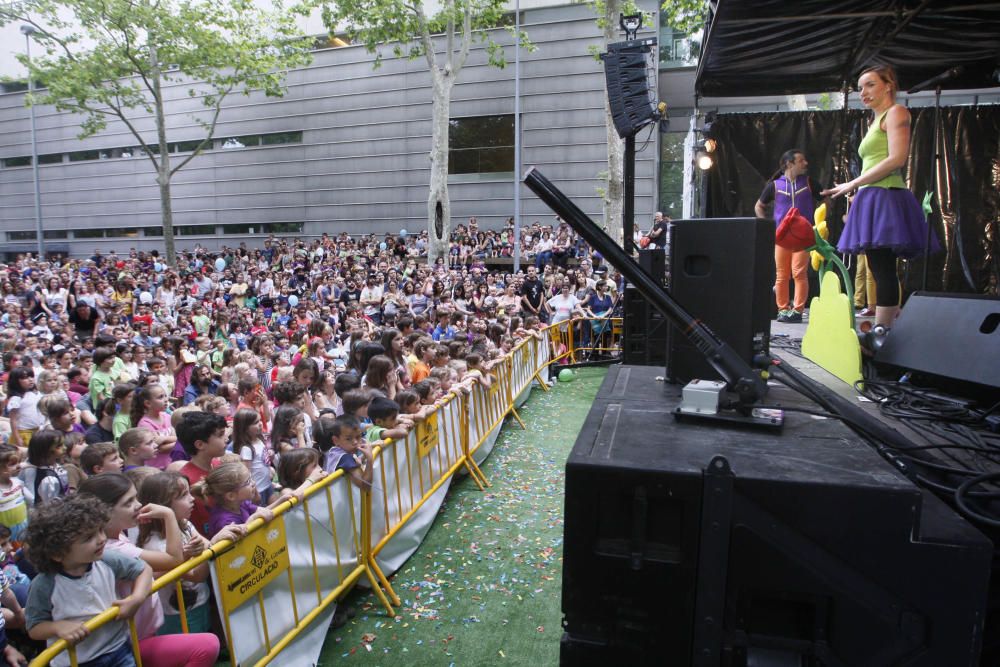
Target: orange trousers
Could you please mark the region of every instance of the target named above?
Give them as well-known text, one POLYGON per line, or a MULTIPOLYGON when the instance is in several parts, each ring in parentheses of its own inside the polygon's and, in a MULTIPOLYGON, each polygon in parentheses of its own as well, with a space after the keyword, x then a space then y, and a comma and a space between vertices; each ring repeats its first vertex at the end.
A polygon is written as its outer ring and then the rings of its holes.
POLYGON ((793 279, 795 284, 794 292, 795 300, 793 309, 801 313, 805 309, 809 293, 808 276, 808 266, 811 258, 807 251, 792 251, 775 245, 775 254, 776 280, 774 288, 777 309, 782 310, 787 310, 793 307, 789 300, 789 278, 793 279))

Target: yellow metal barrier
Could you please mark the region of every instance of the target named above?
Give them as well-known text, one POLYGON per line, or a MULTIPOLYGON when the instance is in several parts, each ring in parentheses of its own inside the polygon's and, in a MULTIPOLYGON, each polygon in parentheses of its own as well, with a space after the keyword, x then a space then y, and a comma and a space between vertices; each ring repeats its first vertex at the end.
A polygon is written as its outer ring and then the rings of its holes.
MULTIPOLYGON (((212 561, 215 575, 214 591, 226 632, 226 641, 233 663, 267 665, 332 604, 343 597, 362 576, 367 578, 390 617, 400 602, 376 559, 422 507, 441 494, 455 473, 464 469, 481 489, 490 486, 474 457, 500 428, 504 419, 511 414, 524 427, 514 404, 535 381, 548 390, 542 372, 556 359, 552 354, 552 337, 562 335, 551 327, 542 332, 542 338, 527 337, 491 369, 493 381, 490 387, 477 383, 469 393, 453 393, 406 437, 373 448, 374 481, 371 489, 357 489, 340 470, 308 488, 301 505, 293 499, 278 506, 270 523, 257 519, 248 526, 248 534, 236 542, 222 541, 154 581, 153 592, 168 586, 180 586, 183 577, 201 564, 212 561), (239 643, 234 642, 233 621, 240 623, 239 643), (288 582, 281 591, 271 583, 283 578, 288 582)), ((72 666, 77 664, 74 648, 60 639, 31 662, 32 667, 47 665, 59 653, 67 652, 72 666)), ((91 631, 115 619, 118 609, 114 606, 85 622, 91 631)), ((130 620, 133 651, 140 667, 139 644, 134 625, 130 620)), ((187 610, 178 594, 182 631, 188 632, 187 610)))

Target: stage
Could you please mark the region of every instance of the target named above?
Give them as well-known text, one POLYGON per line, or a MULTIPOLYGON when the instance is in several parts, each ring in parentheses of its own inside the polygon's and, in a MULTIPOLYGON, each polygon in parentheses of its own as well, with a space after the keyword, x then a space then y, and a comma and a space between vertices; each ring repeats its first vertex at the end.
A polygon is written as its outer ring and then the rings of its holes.
MULTIPOLYGON (((787 408, 783 429, 674 418, 682 387, 664 382, 662 366, 612 366, 567 462, 563 664, 831 665, 975 665, 979 660, 993 546, 985 536, 936 497, 920 488, 839 420, 808 413, 824 410, 772 378, 763 404, 787 408)), ((858 402, 856 391, 811 363, 786 352, 782 360, 845 398, 858 402)), ((794 336, 802 325, 775 325, 773 334, 794 336)))

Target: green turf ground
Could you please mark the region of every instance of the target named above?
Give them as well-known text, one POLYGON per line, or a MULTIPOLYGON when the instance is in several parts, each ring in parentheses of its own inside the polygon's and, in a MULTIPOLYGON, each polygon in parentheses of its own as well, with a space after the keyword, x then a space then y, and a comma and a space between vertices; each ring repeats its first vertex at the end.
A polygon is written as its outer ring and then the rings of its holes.
POLYGON ((465 666, 488 665, 555 665, 558 661, 563 530, 564 463, 607 370, 581 369, 572 383, 557 382, 548 394, 536 389, 520 413, 528 428, 522 431, 516 423, 507 422, 491 455, 482 467, 492 486, 483 494, 468 477, 456 481, 422 546, 390 581, 403 602, 395 618, 389 618, 370 592, 358 589, 347 598, 347 605, 356 609, 356 615, 343 627, 329 632, 318 664, 465 666))

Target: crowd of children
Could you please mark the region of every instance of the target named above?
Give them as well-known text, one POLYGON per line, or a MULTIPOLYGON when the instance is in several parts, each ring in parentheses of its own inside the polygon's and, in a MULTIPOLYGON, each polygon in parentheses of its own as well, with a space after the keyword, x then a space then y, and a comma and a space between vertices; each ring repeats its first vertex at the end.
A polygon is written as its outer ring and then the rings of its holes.
MULTIPOLYGON (((475 382, 490 386, 492 366, 523 337, 540 337, 545 320, 607 313, 616 283, 578 243, 563 244, 555 263, 550 250, 523 274, 490 273, 475 263, 483 256, 460 241, 475 236, 474 222, 458 230, 460 251, 449 256, 450 266, 417 267, 421 239, 361 240, 324 238, 310 245, 268 239, 263 250, 232 249, 217 257, 198 252, 182 254, 177 267, 166 267, 155 254, 100 257, 54 265, 27 258, 0 268, 2 383, 0 390, 0 539, 5 559, 0 586, 0 647, 7 662, 14 665, 41 642, 62 638, 76 644, 80 665, 130 665, 133 654, 125 621, 135 617, 142 662, 159 666, 214 664, 220 652, 220 632, 205 565, 183 578, 180 601, 176 585, 149 596, 151 581, 223 539, 238 539, 254 519, 271 519, 273 507, 340 469, 360 488, 372 484, 374 447, 387 440, 401 438, 452 392, 468 391, 475 382), (113 604, 120 608, 118 620, 89 633, 82 622, 113 604), (190 633, 181 634, 180 607, 185 609, 190 633)), ((556 235, 572 239, 565 226, 556 235)), ((65 654, 52 664, 69 664, 65 654)))

